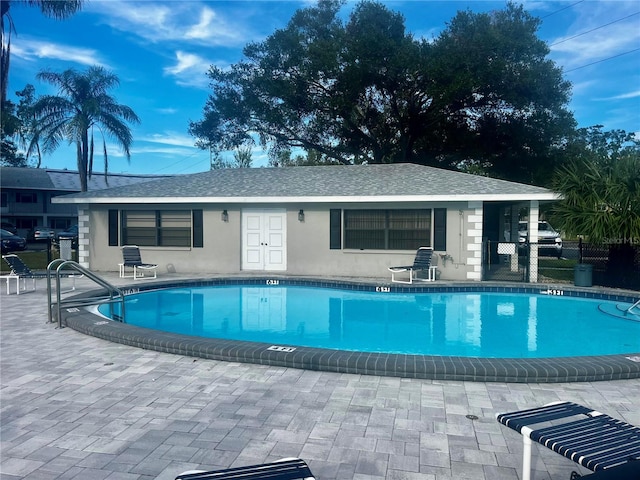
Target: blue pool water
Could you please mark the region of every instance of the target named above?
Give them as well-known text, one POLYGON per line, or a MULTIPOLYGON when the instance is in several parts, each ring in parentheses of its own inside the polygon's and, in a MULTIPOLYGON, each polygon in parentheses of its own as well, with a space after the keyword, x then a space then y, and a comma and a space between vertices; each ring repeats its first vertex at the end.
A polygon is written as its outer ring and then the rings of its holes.
MULTIPOLYGON (((640 317, 620 315, 622 305, 606 301, 537 294, 513 294, 478 292, 464 293, 382 293, 299 286, 250 286, 233 285, 155 290, 126 296, 126 323, 142 327, 189 335, 286 345, 316 347, 352 351, 497 358, 528 358, 601 355, 640 352, 640 317)), ((100 313, 106 314, 109 309, 103 306, 100 313)))

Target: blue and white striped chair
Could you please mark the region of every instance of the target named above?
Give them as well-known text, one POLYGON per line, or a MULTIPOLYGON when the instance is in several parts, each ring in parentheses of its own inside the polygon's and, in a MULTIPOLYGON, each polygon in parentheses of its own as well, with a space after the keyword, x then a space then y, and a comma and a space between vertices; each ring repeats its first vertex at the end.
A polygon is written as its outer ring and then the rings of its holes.
POLYGON ((523 435, 523 480, 531 480, 531 446, 534 441, 568 458, 582 466, 597 473, 585 476, 585 478, 607 478, 619 480, 638 480, 640 476, 640 428, 578 404, 570 402, 555 402, 541 407, 501 414, 497 414, 497 421, 523 435), (538 424, 545 424, 537 428, 533 427, 538 424))

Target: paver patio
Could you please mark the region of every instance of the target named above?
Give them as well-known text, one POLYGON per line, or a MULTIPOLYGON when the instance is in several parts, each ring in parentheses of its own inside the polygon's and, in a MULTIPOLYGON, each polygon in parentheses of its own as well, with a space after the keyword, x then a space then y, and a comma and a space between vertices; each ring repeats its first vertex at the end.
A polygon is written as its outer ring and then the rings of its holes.
MULTIPOLYGON (((318 479, 438 479, 514 480, 520 478, 521 436, 497 424, 494 414, 564 400, 581 403, 640 426, 640 380, 563 384, 515 384, 432 381, 308 371, 188 358, 113 344, 47 323, 45 281, 40 281, 36 292, 17 295, 0 294, 0 479, 172 480, 179 472, 194 468, 214 469, 265 462, 293 455, 305 459, 318 479)), ((577 465, 543 448, 534 448, 534 480, 567 479, 577 465)), ((117 284, 123 281, 109 273, 108 280, 117 284)), ((94 288, 82 279, 79 288, 94 288)))

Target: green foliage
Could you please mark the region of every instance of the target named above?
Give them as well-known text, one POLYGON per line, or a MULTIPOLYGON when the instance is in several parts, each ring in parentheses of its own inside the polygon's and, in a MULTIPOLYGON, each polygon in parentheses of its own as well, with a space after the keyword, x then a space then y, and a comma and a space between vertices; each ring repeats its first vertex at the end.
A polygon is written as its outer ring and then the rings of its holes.
POLYGON ((117 103, 115 98, 107 93, 119 83, 118 77, 101 67, 95 66, 84 72, 68 69, 61 73, 43 71, 38 74, 38 78, 59 88, 60 96, 47 95, 41 97, 31 106, 36 125, 29 150, 37 140, 45 153, 55 150, 63 140, 77 145, 77 164, 82 191, 87 191, 87 180, 92 171, 94 144, 94 129, 97 129, 103 138, 104 171, 106 176, 108 169, 108 161, 105 134, 109 135, 122 149, 130 160, 130 149, 133 139, 127 123, 139 123, 139 119, 130 107, 117 103))
POLYGON ((16 115, 20 122, 20 127, 16 133, 21 147, 27 151, 25 155, 27 162, 31 155, 35 154, 37 159, 36 164, 36 168, 41 167, 42 157, 37 130, 37 119, 33 107, 36 100, 35 87, 28 83, 23 90, 16 92, 16 94, 20 99, 16 112, 16 115))
POLYGON ((234 166, 238 168, 250 168, 252 164, 252 152, 251 147, 240 147, 234 151, 234 166))
POLYGON ((15 105, 9 101, 5 101, 2 105, 0 112, 0 165, 5 166, 27 167, 27 160, 24 155, 20 153, 12 138, 15 136, 20 127, 20 121, 15 114, 15 105))
POLYGON ((293 156, 291 150, 282 150, 278 152, 272 152, 269 162, 269 166, 274 167, 306 166, 323 165, 335 165, 340 163, 335 160, 327 157, 315 150, 306 151, 306 155, 300 154, 293 156))
POLYGON ((18 151, 16 146, 11 140, 3 138, 0 144, 0 165, 4 166, 23 167, 27 167, 27 159, 20 153, 18 151))
POLYGON ((549 47, 535 36, 540 22, 522 9, 509 3, 505 9, 488 15, 460 11, 438 38, 430 42, 415 39, 405 31, 404 18, 380 3, 365 0, 356 5, 345 23, 338 15, 343 1, 321 0, 317 5, 298 10, 284 29, 277 30, 263 42, 246 45, 243 60, 225 70, 212 66, 208 73, 213 90, 205 106, 203 120, 189 124, 199 147, 226 150, 254 142, 252 134, 257 133, 260 144, 276 152, 303 149, 340 163, 376 163, 411 162, 482 173, 514 180, 543 184, 562 153, 561 143, 576 124, 567 107, 571 85, 562 79, 561 70, 547 58, 549 47))
POLYGON ((13 29, 13 21, 10 14, 11 6, 18 3, 27 5, 39 8, 42 14, 48 17, 56 19, 65 19, 70 17, 81 9, 85 0, 28 0, 24 1, 10 0, 2 0, 0 3, 0 42, 1 46, 0 53, 0 103, 4 104, 6 97, 8 85, 8 78, 10 62, 10 45, 11 33, 13 29))
POLYGON ((561 228, 569 235, 585 235, 590 242, 597 244, 626 243, 640 243, 640 144, 633 135, 622 131, 602 132, 601 127, 579 130, 578 135, 570 148, 573 156, 569 163, 559 169, 554 177, 554 189, 563 196, 563 200, 554 204, 553 213, 561 228))

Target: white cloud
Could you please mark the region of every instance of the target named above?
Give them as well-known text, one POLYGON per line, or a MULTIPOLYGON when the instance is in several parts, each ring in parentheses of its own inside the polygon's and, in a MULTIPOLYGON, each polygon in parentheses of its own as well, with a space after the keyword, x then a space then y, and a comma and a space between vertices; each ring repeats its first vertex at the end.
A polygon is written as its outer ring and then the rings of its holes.
POLYGON ((633 14, 637 12, 637 2, 634 7, 630 2, 593 2, 581 9, 574 24, 568 28, 566 34, 549 42, 553 57, 558 57, 565 68, 579 67, 594 62, 616 56, 637 48, 637 44, 640 40, 640 29, 638 29, 638 16, 633 14))
POLYGON ((246 43, 249 29, 247 25, 240 25, 236 18, 223 18, 215 11, 199 2, 193 1, 176 1, 165 4, 154 2, 134 2, 127 0, 113 0, 91 3, 91 9, 102 15, 103 20, 114 29, 133 34, 152 43, 184 41, 211 46, 240 46, 246 43))
POLYGON ((142 142, 183 147, 189 147, 194 148, 195 141, 194 137, 174 132, 167 131, 167 132, 148 135, 137 139, 137 141, 142 142))
POLYGON ((195 69, 201 70, 201 73, 205 73, 207 69, 205 60, 197 55, 188 53, 181 51, 176 51, 176 57, 177 63, 172 66, 163 68, 166 74, 177 75, 189 70, 191 71, 195 69))
POLYGON ((614 96, 606 98, 598 99, 599 100, 605 101, 616 100, 622 100, 627 99, 636 98, 640 97, 640 90, 636 90, 636 91, 631 92, 614 96))
POLYGON ((212 9, 204 7, 200 14, 200 22, 187 30, 185 34, 185 38, 202 39, 212 38, 215 34, 213 22, 215 20, 216 14, 212 9))
POLYGON ((196 87, 206 90, 209 84, 209 80, 206 74, 212 62, 211 62, 200 56, 182 51, 176 51, 176 64, 164 68, 164 74, 175 77, 177 85, 196 87))
POLYGON ((33 62, 44 59, 55 60, 62 60, 67 62, 76 63, 83 65, 97 65, 106 66, 100 59, 100 54, 96 50, 37 40, 31 39, 27 37, 21 37, 20 42, 12 44, 11 49, 12 58, 20 58, 26 61, 33 62))
POLYGON ((178 112, 178 109, 171 107, 167 107, 163 108, 159 108, 155 109, 155 111, 161 114, 168 115, 174 114, 178 112))

